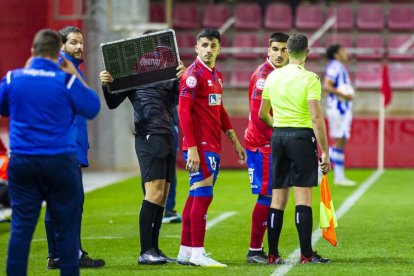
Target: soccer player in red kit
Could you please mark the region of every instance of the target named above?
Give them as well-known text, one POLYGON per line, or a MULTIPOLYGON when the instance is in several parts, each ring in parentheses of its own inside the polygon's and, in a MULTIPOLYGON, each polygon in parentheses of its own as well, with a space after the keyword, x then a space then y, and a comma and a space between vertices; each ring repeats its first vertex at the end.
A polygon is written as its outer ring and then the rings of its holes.
POLYGON ((213 29, 204 29, 198 34, 195 48, 198 55, 195 61, 186 70, 180 80, 180 93, 178 110, 180 122, 183 132, 183 148, 186 167, 190 174, 190 191, 183 211, 182 220, 181 247, 177 259, 179 263, 211 267, 223 267, 227 265, 217 262, 208 256, 204 248, 204 241, 206 229, 206 221, 207 211, 213 197, 213 186, 219 172, 220 165, 221 131, 225 132, 227 136, 232 142, 240 162, 245 162, 246 154, 233 129, 227 113, 222 102, 222 74, 215 69, 216 58, 220 52, 220 33, 213 29))
POLYGON ((267 127, 263 121, 258 117, 258 113, 260 106, 262 97, 262 93, 267 76, 275 69, 285 66, 288 62, 287 43, 289 36, 284 33, 273 33, 269 38, 268 57, 266 61, 257 67, 251 77, 248 91, 250 112, 249 117, 248 127, 245 133, 245 145, 247 157, 247 164, 252 193, 258 195, 257 201, 253 210, 250 243, 249 250, 247 256, 247 262, 252 263, 267 263, 268 259, 267 255, 262 246, 263 240, 267 227, 267 222, 268 212, 271 202, 272 189, 271 186, 271 144, 272 128, 267 127))

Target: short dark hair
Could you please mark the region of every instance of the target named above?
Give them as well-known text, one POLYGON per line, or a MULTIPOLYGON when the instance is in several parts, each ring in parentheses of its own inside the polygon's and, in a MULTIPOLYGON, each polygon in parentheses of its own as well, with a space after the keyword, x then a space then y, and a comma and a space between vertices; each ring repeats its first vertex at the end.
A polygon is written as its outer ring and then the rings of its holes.
POLYGON ((306 35, 299 33, 298 33, 289 37, 288 41, 287 42, 287 46, 290 57, 291 56, 294 58, 299 58, 303 56, 308 48, 308 39, 306 35))
POLYGON ((49 29, 42 29, 36 33, 35 38, 34 36, 32 47, 34 56, 57 58, 59 54, 59 51, 62 44, 62 40, 61 35, 57 32, 53 30, 49 29))
POLYGON ((73 26, 67 26, 59 30, 60 35, 61 33, 62 38, 62 42, 65 43, 67 42, 67 38, 70 33, 81 33, 83 35, 82 31, 77 27, 73 26))
POLYGON ((272 33, 269 39, 269 46, 274 42, 288 43, 287 42, 289 38, 289 35, 285 33, 279 32, 274 32, 276 33, 272 33))
POLYGON ((334 44, 330 46, 327 50, 326 55, 329 60, 331 60, 335 59, 335 54, 338 53, 341 48, 343 48, 341 44, 334 44))
POLYGON ((221 36, 218 30, 210 28, 208 28, 201 30, 201 31, 197 36, 197 41, 204 37, 210 40, 211 40, 215 38, 220 42, 221 42, 221 36))

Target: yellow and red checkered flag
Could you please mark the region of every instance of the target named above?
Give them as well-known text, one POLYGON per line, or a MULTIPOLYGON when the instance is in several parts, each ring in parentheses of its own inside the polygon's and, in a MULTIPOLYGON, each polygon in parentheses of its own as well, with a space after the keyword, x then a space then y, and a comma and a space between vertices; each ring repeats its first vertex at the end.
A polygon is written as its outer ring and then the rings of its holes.
POLYGON ((338 226, 334 208, 326 173, 322 177, 320 188, 320 200, 321 198, 320 207, 320 227, 322 230, 322 236, 335 247, 337 245, 337 241, 335 229, 338 226))

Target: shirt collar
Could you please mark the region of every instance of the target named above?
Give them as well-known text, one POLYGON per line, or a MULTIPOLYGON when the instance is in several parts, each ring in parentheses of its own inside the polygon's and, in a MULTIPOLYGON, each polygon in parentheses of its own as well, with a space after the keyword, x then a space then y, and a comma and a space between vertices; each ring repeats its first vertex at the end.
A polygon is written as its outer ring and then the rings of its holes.
POLYGON ((214 69, 211 68, 203 62, 199 56, 197 56, 197 60, 205 67, 210 71, 213 71, 215 69, 213 68, 214 69))
POLYGON ((59 63, 63 62, 62 61, 61 56, 62 56, 72 62, 77 69, 83 62, 83 59, 77 59, 71 56, 65 52, 61 50, 60 51, 59 63))
POLYGON ((266 61, 273 69, 277 69, 276 68, 272 63, 268 57, 266 60, 266 61))
POLYGON ((49 69, 47 68, 56 69, 60 69, 60 68, 59 64, 47 58, 39 57, 34 57, 30 63, 29 69, 30 68, 34 68, 49 69))

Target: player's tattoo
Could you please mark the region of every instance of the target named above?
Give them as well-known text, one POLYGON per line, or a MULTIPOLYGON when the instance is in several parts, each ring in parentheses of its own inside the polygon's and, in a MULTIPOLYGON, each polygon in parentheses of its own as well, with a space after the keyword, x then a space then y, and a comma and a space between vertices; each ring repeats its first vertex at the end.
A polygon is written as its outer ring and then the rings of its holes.
POLYGON ((233 140, 234 136, 234 131, 230 130, 226 132, 226 136, 227 135, 229 139, 233 140))

